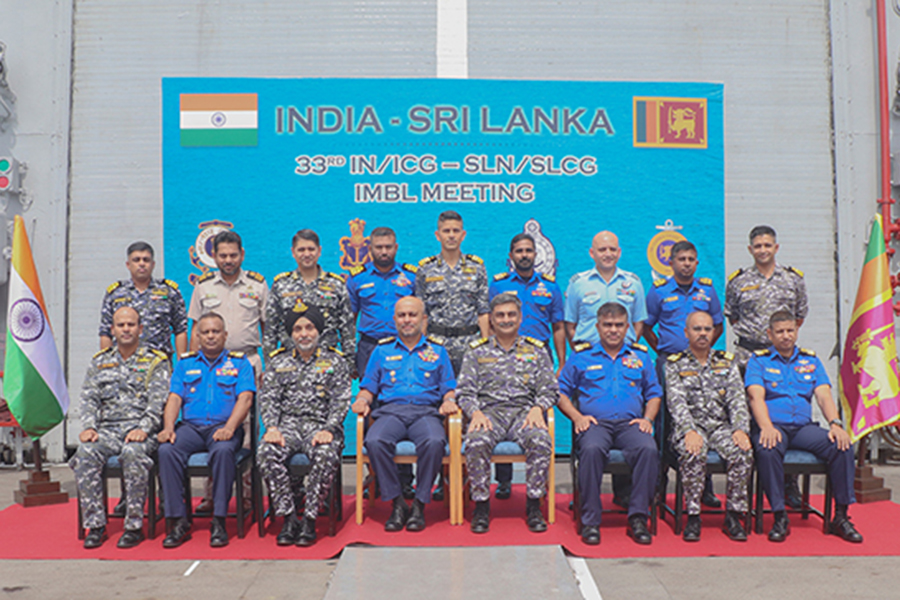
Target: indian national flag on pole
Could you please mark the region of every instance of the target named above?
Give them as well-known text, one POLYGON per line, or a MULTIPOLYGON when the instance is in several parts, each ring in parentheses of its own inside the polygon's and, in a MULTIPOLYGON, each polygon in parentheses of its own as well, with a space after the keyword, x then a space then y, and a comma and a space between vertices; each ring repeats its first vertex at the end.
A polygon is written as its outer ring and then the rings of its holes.
POLYGON ((839 378, 839 393, 848 432, 853 443, 871 432, 896 422, 900 417, 900 372, 896 347, 893 306, 893 290, 890 282, 888 258, 886 252, 881 216, 877 215, 871 231, 857 295, 846 338, 839 378))
POLYGON ((10 410, 22 429, 33 438, 38 438, 63 420, 68 409, 69 399, 66 385, 48 317, 23 220, 16 215, 12 251, 12 267, 10 275, 4 377, 4 392, 10 410))
POLYGON ((181 146, 189 147, 228 146, 256 146, 258 138, 258 122, 257 94, 180 94, 180 122, 181 146))

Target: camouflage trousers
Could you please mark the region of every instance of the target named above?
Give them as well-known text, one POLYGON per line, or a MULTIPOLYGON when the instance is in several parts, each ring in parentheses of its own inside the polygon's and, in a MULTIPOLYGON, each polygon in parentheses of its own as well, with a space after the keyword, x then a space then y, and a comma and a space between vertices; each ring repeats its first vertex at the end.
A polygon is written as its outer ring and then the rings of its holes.
POLYGON ((480 332, 475 334, 455 337, 445 337, 443 345, 449 356, 453 370, 454 375, 458 376, 460 371, 464 354, 470 348, 469 344, 473 341, 480 339, 480 332))
POLYGON ((742 451, 732 440, 732 429, 728 426, 715 429, 709 433, 698 431, 705 442, 699 454, 695 456, 686 451, 683 439, 674 440, 673 444, 679 456, 679 462, 684 488, 685 509, 688 515, 699 515, 701 508, 700 501, 705 483, 707 455, 709 450, 715 450, 725 462, 727 466, 726 506, 728 510, 743 512, 748 511, 748 484, 753 464, 752 450, 742 451))
POLYGON ((110 457, 118 455, 122 467, 126 501, 126 510, 124 524, 124 529, 138 529, 142 526, 144 506, 148 491, 149 472, 153 466, 152 453, 157 449, 157 443, 154 437, 150 436, 143 442, 125 442, 124 438, 136 425, 131 423, 126 425, 119 424, 101 425, 98 431, 99 439, 95 442, 81 443, 69 463, 74 472, 81 501, 84 525, 88 528, 96 528, 106 525, 106 508, 103 504, 103 488, 101 478, 102 470, 110 457))
POLYGON ((528 498, 541 498, 545 494, 548 481, 548 468, 553 456, 552 442, 548 430, 535 428, 522 429, 529 408, 506 409, 489 409, 483 411, 493 424, 493 429, 468 432, 465 436, 465 455, 471 490, 471 498, 475 501, 489 500, 490 494, 490 477, 491 457, 495 446, 502 441, 514 441, 523 449, 526 459, 526 485, 528 498))
POLYGON ((343 443, 342 435, 336 435, 331 443, 312 446, 312 439, 317 432, 322 430, 321 426, 309 422, 303 425, 287 423, 278 428, 285 440, 285 446, 265 442, 261 442, 257 451, 257 457, 259 468, 271 495, 276 516, 289 515, 295 511, 294 498, 288 465, 291 458, 295 453, 302 452, 309 458, 311 466, 305 486, 306 494, 304 513, 307 518, 315 520, 320 508, 329 492, 336 472, 340 466, 343 443))

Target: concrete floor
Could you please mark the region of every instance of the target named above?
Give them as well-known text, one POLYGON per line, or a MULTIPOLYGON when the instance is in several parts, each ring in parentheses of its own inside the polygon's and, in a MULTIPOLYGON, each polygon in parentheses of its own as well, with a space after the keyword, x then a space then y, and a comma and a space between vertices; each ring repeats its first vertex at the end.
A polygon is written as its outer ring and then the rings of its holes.
MULTIPOLYGON (((0 562, 0 600, 133 598, 137 599, 268 598, 424 598, 421 589, 414 583, 423 572, 432 583, 430 598, 478 597, 470 590, 479 589, 483 597, 577 597, 557 547, 545 547, 529 552, 518 549, 404 549, 389 549, 380 553, 371 549, 352 548, 344 552, 345 559, 321 561, 203 561, 186 577, 192 561, 121 562, 93 560, 0 562), (447 577, 457 578, 461 572, 466 585, 444 586, 447 577), (383 567, 385 556, 403 564, 395 569, 383 567), (341 574, 334 586, 328 587, 336 570, 341 574), (507 577, 497 577, 498 565, 502 565, 507 577)), ((717 599, 822 598, 898 598, 896 575, 900 570, 900 557, 828 558, 706 558, 624 559, 601 559, 585 561, 603 599, 717 599)), ((8 468, 0 470, 0 509, 9 506, 23 473, 8 468)), ((880 466, 875 471, 900 498, 900 466, 880 466)), ((49 470, 70 494, 74 494, 74 482, 70 469, 56 465, 49 470)), ((559 492, 571 492, 567 468, 559 468, 559 492)), ((345 465, 345 493, 349 493, 354 467, 345 465)), ((0 532, 0 543, 15 543, 0 532)), ((716 478, 717 485, 724 484, 724 478, 716 478)))

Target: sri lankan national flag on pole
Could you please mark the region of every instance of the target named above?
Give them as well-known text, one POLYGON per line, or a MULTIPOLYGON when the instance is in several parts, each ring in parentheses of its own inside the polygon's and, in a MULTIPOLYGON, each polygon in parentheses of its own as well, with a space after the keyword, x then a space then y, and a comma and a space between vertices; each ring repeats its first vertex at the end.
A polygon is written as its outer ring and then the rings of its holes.
POLYGON ((10 275, 4 377, 4 392, 10 410, 24 432, 37 439, 64 419, 70 400, 44 302, 23 220, 16 215, 12 250, 12 267, 10 275))
POLYGON ((889 276, 889 268, 881 217, 877 215, 871 231, 857 295, 845 343, 842 363, 839 376, 839 395, 847 422, 846 427, 853 443, 872 431, 896 422, 900 417, 900 369, 896 347, 892 298, 893 294, 889 276))

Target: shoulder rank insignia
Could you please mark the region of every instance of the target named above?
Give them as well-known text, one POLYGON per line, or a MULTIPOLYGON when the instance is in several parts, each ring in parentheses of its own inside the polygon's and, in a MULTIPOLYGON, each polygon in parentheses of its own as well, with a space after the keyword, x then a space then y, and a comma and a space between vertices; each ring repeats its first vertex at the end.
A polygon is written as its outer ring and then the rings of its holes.
POLYGON ((166 360, 169 358, 167 354, 161 351, 155 349, 151 349, 150 352, 157 357, 166 360))
POLYGON ((402 265, 402 269, 412 273, 416 274, 419 268, 415 265, 407 263, 403 263, 402 265))
POLYGON ((178 284, 177 283, 170 279, 164 279, 163 282, 167 285, 174 290, 178 290, 179 288, 178 284))
POLYGON ((264 282, 265 280, 264 276, 261 274, 257 272, 253 271, 246 271, 246 273, 249 278, 254 280, 258 282, 264 282))
POLYGON ((344 353, 336 348, 337 347, 329 347, 328 349, 333 352, 339 356, 344 357, 344 353))
POLYGON ((105 290, 107 294, 112 292, 118 288, 119 286, 120 288, 121 282, 117 281, 113 283, 105 290))
POLYGON ((729 282, 731 281, 738 276, 743 272, 743 268, 739 268, 728 276, 728 278, 727 278, 729 282))
POLYGON ((803 348, 799 348, 799 353, 806 356, 816 356, 816 354, 814 350, 803 348))
POLYGON ((803 271, 802 271, 791 266, 787 266, 786 269, 791 272, 802 278, 804 275, 803 271))
POLYGON ((346 276, 342 274, 339 274, 331 272, 326 272, 325 275, 338 280, 345 284, 346 281, 346 276))
POLYGON ((112 346, 105 348, 95 353, 92 358, 96 358, 99 357, 105 353, 112 351, 115 348, 112 346))
POLYGON ((670 354, 667 359, 667 361, 672 362, 676 362, 682 358, 684 354, 684 353, 680 352, 678 353, 670 354))
POLYGON ((669 280, 666 278, 658 278, 653 281, 654 288, 655 287, 660 287, 664 285, 669 280))
POLYGON ((700 284, 708 286, 712 286, 713 284, 712 280, 710 278, 702 277, 704 278, 699 278, 698 281, 700 284))
POLYGON ((247 355, 243 352, 239 351, 229 351, 228 353, 229 357, 238 358, 243 358, 247 355))
POLYGON ((183 358, 181 359, 193 357, 198 355, 198 351, 190 351, 188 352, 182 353, 179 358, 183 358))
POLYGON ((479 257, 475 255, 471 254, 465 254, 466 258, 478 264, 483 264, 483 260, 479 257))
POLYGON ((509 277, 509 272, 502 272, 504 273, 499 273, 493 276, 493 280, 496 281, 500 281, 509 277))
POLYGON ((734 355, 730 352, 725 351, 721 350, 715 350, 715 356, 723 360, 730 362, 734 360, 734 355))
POLYGON ((211 271, 210 271, 200 277, 197 281, 198 284, 213 278, 215 276, 215 272, 211 271))
POLYGON ((544 348, 546 344, 542 341, 530 336, 525 336, 524 339, 526 340, 531 344, 539 348, 544 348))
POLYGON ((377 341, 379 345, 386 344, 392 342, 396 339, 395 336, 390 336, 382 338, 381 339, 377 341))
POLYGON ((276 275, 273 279, 273 283, 274 283, 282 279, 291 275, 291 271, 286 271, 288 272, 283 272, 276 275))
POLYGON ((469 343, 470 348, 474 349, 488 342, 488 338, 483 337, 481 338, 473 341, 469 343))
POLYGON ((645 352, 649 351, 648 347, 642 344, 637 343, 633 343, 631 346, 635 349, 645 352))
POLYGON ((591 348, 591 344, 588 342, 580 342, 582 343, 577 343, 573 346, 573 350, 576 352, 581 352, 587 350, 591 348))
POLYGON ((539 275, 544 279, 554 284, 556 280, 555 276, 549 274, 543 273, 539 275))
POLYGON ((445 342, 444 343, 444 338, 434 334, 429 334, 426 339, 431 342, 441 346, 443 346, 445 342))
POLYGON ((356 265, 349 270, 350 276, 352 277, 356 276, 365 271, 365 266, 361 265, 356 265))
POLYGON ((770 349, 766 348, 754 351, 755 356, 766 356, 770 354, 770 349))
POLYGON ((286 351, 287 351, 287 348, 283 347, 281 347, 269 353, 269 358, 273 358, 286 351))
POLYGON ((420 267, 428 264, 433 261, 437 259, 437 255, 427 257, 420 260, 418 264, 420 267))

